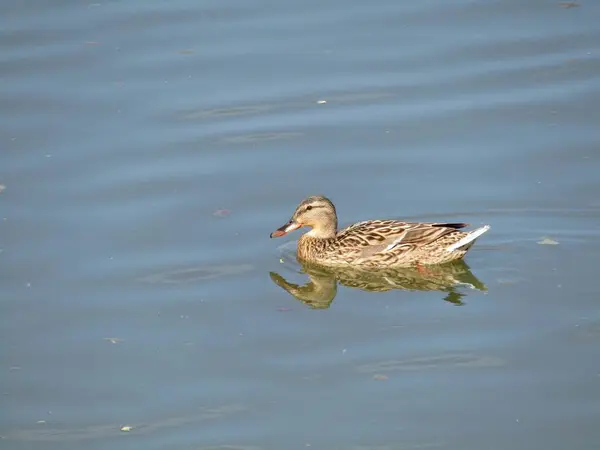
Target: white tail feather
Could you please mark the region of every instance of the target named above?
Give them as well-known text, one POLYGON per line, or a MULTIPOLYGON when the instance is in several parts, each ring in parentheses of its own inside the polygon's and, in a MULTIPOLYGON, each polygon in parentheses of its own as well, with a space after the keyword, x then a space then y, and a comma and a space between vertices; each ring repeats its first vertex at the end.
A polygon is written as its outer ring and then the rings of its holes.
POLYGON ((482 227, 472 231, 467 235, 463 238, 448 247, 445 251, 451 252, 460 248, 470 243, 486 232, 490 229, 490 225, 486 225, 482 227))

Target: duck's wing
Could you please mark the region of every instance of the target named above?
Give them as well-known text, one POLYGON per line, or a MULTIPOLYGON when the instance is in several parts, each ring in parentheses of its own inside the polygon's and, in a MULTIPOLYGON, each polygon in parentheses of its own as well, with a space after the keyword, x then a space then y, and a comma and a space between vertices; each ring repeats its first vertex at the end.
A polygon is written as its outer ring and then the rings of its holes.
POLYGON ((464 223, 415 223, 392 220, 374 220, 357 223, 339 231, 337 241, 341 247, 347 250, 351 249, 355 255, 363 258, 368 257, 376 253, 383 253, 392 251, 396 253, 410 252, 435 241, 468 225, 464 223))

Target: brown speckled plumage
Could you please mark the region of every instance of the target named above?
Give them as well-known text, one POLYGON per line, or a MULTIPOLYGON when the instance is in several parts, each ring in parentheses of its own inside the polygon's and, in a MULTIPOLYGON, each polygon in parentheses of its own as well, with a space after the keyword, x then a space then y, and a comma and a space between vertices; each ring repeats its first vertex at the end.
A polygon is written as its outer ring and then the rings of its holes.
POLYGON ((324 196, 314 196, 306 199, 297 207, 290 221, 270 236, 279 237, 302 226, 312 227, 311 231, 301 236, 298 242, 298 255, 300 259, 330 266, 351 265, 359 265, 365 267, 402 267, 417 264, 439 264, 463 258, 478 236, 484 233, 489 227, 485 227, 469 232, 459 231, 468 224, 461 223, 413 223, 394 220, 373 220, 360 222, 338 231, 336 210, 332 202, 324 196), (461 245, 455 249, 447 250, 453 244, 461 245), (460 244, 461 239, 466 242, 460 244))

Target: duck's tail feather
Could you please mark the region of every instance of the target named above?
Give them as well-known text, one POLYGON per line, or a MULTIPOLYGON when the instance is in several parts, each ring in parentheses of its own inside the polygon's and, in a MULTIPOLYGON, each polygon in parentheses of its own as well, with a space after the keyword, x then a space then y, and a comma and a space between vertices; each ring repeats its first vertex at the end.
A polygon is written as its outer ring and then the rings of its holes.
POLYGON ((488 224, 484 226, 470 232, 464 237, 455 243, 446 248, 446 251, 451 252, 461 248, 469 244, 472 245, 473 241, 486 232, 491 228, 488 224))

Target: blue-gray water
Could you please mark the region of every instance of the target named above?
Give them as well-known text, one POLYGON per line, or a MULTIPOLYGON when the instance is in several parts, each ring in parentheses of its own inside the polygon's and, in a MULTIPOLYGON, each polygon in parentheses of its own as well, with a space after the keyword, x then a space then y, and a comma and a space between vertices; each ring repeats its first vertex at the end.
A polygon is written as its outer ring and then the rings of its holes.
POLYGON ((573 7, 553 1, 217 1, 29 1, 0 4, 0 340, 0 447, 8 449, 362 449, 596 449, 600 442, 600 127, 600 4, 586 0, 573 7), (370 218, 465 221, 493 225, 466 258, 473 274, 488 290, 459 287, 462 307, 444 300, 448 291, 395 289, 373 293, 339 284, 333 302, 313 309, 273 283, 270 272, 301 285, 308 279, 290 254, 290 239, 269 240, 269 233, 289 219, 297 202, 313 193, 325 193, 336 203, 342 224, 370 218))

